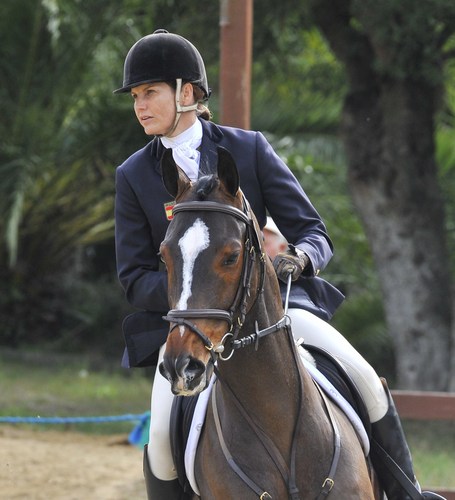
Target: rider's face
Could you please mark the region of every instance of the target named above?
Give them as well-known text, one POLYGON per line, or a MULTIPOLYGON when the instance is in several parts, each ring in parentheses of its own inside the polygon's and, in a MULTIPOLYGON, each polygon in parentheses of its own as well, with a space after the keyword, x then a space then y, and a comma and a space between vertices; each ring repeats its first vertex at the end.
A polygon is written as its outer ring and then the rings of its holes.
POLYGON ((175 92, 173 88, 167 84, 162 82, 148 83, 140 85, 131 89, 131 94, 134 100, 134 109, 138 120, 147 135, 162 135, 172 128, 174 123, 176 114, 175 99, 175 92))

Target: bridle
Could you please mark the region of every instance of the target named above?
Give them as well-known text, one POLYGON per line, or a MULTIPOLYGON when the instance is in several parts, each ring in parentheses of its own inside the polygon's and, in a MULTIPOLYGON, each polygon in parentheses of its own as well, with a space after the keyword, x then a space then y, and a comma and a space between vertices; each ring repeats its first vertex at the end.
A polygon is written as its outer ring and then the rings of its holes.
POLYGON ((286 314, 276 324, 263 330, 258 330, 257 321, 254 333, 238 340, 239 332, 243 325, 249 307, 248 302, 251 295, 252 280, 255 263, 259 261, 259 280, 254 300, 256 302, 264 290, 265 270, 265 256, 261 248, 261 240, 251 215, 251 210, 246 199, 242 195, 243 211, 230 205, 212 201, 196 201, 182 202, 175 205, 173 209, 173 217, 182 212, 220 212, 235 218, 244 223, 246 227, 244 243, 244 256, 242 272, 237 291, 233 302, 228 310, 216 309, 186 309, 182 310, 172 309, 162 318, 176 326, 184 325, 197 335, 211 354, 213 363, 218 359, 225 361, 229 360, 237 349, 253 344, 258 348, 259 339, 266 335, 277 331, 290 323, 286 314), (213 319, 226 321, 229 327, 219 344, 215 345, 191 320, 195 319, 213 319), (225 344, 229 340, 231 351, 228 356, 224 357, 225 344))

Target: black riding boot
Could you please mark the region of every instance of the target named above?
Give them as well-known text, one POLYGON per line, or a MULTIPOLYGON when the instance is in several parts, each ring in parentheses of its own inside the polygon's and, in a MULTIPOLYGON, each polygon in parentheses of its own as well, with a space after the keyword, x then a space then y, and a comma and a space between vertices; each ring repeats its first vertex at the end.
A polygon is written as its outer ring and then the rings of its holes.
POLYGON ((178 479, 168 481, 160 480, 153 475, 149 464, 147 452, 147 444, 144 448, 143 470, 146 486, 147 496, 148 500, 183 500, 190 497, 185 495, 184 491, 179 482, 178 479))
MULTIPOLYGON (((375 450, 374 443, 372 443, 371 457, 374 468, 378 476, 379 481, 387 496, 387 500, 413 500, 413 498, 419 498, 418 493, 420 489, 414 473, 411 455, 401 424, 401 422, 385 379, 381 379, 388 398, 389 406, 387 413, 382 419, 371 424, 372 433, 372 440, 379 444, 380 446, 401 469, 416 489, 415 496, 411 497, 403 488, 403 487, 390 471, 383 456, 375 450)), ((431 492, 424 492, 419 495, 421 499, 435 499, 445 500, 441 496, 431 492)))

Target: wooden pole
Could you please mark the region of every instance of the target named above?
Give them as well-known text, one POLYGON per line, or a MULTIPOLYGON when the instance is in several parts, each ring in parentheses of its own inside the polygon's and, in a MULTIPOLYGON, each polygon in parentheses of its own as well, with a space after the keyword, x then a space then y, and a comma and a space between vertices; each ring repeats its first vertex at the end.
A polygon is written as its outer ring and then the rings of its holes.
POLYGON ((220 124, 250 129, 251 85, 252 45, 253 17, 253 0, 220 0, 220 124))

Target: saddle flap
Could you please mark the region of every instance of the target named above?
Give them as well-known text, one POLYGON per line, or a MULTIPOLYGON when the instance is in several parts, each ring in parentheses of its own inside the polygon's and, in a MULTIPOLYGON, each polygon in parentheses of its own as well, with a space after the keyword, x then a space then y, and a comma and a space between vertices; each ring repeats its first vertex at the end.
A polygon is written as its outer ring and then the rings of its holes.
POLYGON ((340 362, 326 350, 313 345, 303 344, 304 348, 309 351, 315 360, 317 369, 326 377, 344 398, 348 401, 359 417, 367 433, 369 439, 371 439, 371 425, 367 409, 359 390, 350 376, 340 362))

